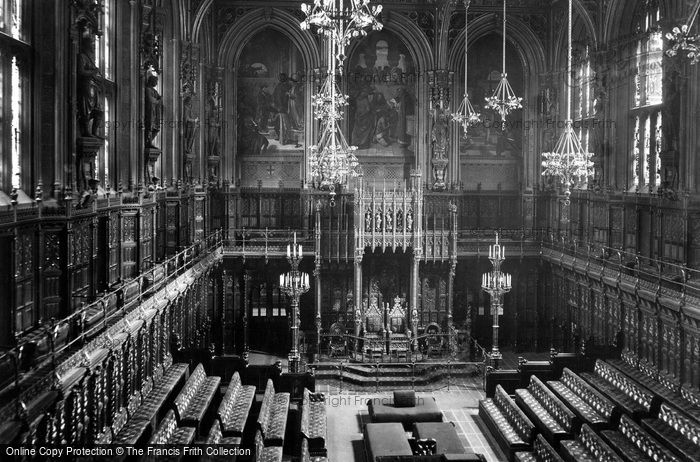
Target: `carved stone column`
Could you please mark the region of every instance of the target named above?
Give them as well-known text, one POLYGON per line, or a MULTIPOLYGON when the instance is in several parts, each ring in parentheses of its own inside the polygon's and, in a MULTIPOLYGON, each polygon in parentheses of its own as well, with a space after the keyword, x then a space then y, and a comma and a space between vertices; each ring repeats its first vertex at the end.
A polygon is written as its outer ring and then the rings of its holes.
POLYGON ((321 268, 321 231, 320 227, 321 219, 320 220, 322 204, 320 200, 317 200, 315 204, 315 216, 316 216, 314 233, 315 255, 314 281, 315 285, 315 305, 316 317, 315 322, 317 337, 317 355, 320 356, 321 348, 322 316, 321 317, 322 299, 321 268))
POLYGON ((454 281, 456 272, 457 258, 457 206, 451 202, 449 207, 451 219, 451 227, 450 266, 448 278, 447 322, 448 340, 448 346, 451 357, 457 354, 457 341, 453 321, 454 293, 454 281))
POLYGON ((248 344, 248 316, 250 305, 249 297, 250 285, 251 278, 250 271, 246 270, 244 276, 244 284, 242 296, 243 298, 243 311, 242 316, 243 338, 243 347, 242 358, 247 365, 248 359, 248 353, 249 349, 248 344))
POLYGON ((235 347, 235 332, 234 328, 235 324, 233 304, 234 304, 233 295, 233 275, 225 270, 223 270, 222 279, 223 293, 222 308, 222 348, 223 354, 233 354, 235 347))
POLYGON ((160 132, 162 124, 163 112, 162 96, 159 90, 162 84, 160 77, 163 71, 162 64, 163 33, 165 17, 165 11, 161 8, 150 5, 144 4, 142 14, 141 62, 144 75, 144 112, 143 116, 144 128, 144 140, 145 182, 149 185, 149 189, 153 189, 159 180, 155 171, 155 165, 163 151, 156 144, 156 137, 160 132))

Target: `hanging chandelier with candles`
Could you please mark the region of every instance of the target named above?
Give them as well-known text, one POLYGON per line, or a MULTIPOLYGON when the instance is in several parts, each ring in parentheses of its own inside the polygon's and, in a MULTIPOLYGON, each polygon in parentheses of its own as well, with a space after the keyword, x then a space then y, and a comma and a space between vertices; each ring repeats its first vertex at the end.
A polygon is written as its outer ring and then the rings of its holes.
MULTIPOLYGON (((500 115, 503 122, 506 120, 506 117, 511 111, 522 108, 522 98, 516 96, 507 78, 506 67, 506 0, 503 0, 503 19, 502 34, 503 38, 502 45, 502 71, 500 81, 493 95, 486 98, 487 107, 495 111, 500 115)), ((505 130, 505 122, 501 129, 505 130)))
POLYGON ((309 159, 314 185, 319 189, 330 191, 330 204, 334 205, 337 186, 346 184, 349 177, 357 176, 359 163, 354 153, 358 148, 349 145, 340 128, 339 121, 343 119, 344 108, 348 103, 348 96, 341 92, 337 82, 338 76, 342 70, 346 56, 345 50, 353 38, 367 36, 367 29, 381 30, 383 26, 377 18, 382 10, 382 5, 370 6, 370 0, 315 0, 313 4, 302 4, 302 12, 307 16, 300 24, 302 30, 312 30, 327 39, 327 61, 329 65, 328 72, 319 92, 311 98, 315 118, 321 121, 321 133, 318 144, 309 147, 309 159))
POLYGON ((542 153, 543 159, 542 164, 543 168, 542 175, 557 177, 562 183, 565 197, 564 204, 569 205, 571 192, 571 188, 582 182, 586 181, 588 177, 592 175, 594 163, 590 160, 593 154, 585 151, 578 137, 573 128, 573 123, 571 113, 572 104, 571 93, 572 79, 571 75, 572 71, 572 0, 568 0, 568 44, 567 67, 567 113, 564 131, 555 146, 554 151, 542 153))
POLYGON ((468 10, 471 0, 464 0, 465 10, 465 28, 464 51, 464 96, 457 111, 452 114, 452 120, 462 126, 464 136, 466 139, 469 128, 481 122, 480 114, 476 112, 468 96, 467 78, 468 72, 467 54, 468 40, 468 10))
POLYGON ((698 15, 700 8, 700 1, 697 0, 687 23, 679 27, 674 27, 671 32, 667 33, 666 37, 669 41, 670 47, 666 52, 667 56, 674 57, 680 53, 684 53, 686 57, 690 60, 690 64, 693 65, 700 62, 700 35, 694 35, 690 32, 698 15))

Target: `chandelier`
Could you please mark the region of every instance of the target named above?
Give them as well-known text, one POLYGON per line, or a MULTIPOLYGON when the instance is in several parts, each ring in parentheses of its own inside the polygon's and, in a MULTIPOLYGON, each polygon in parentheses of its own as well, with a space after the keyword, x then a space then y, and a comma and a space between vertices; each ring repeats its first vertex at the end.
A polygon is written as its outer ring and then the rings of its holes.
MULTIPOLYGON (((505 121, 506 117, 511 111, 522 108, 522 98, 516 96, 507 78, 506 67, 506 0, 503 0, 503 28, 502 33, 503 37, 502 48, 502 71, 500 81, 493 95, 490 97, 485 98, 487 107, 494 110, 500 115, 503 122, 505 121)), ((501 128, 505 131, 505 122, 501 128)))
POLYGON ((690 64, 693 65, 700 62, 700 35, 692 35, 690 32, 700 9, 700 2, 696 2, 688 22, 680 27, 674 27, 671 32, 667 33, 666 36, 671 46, 666 52, 667 56, 674 57, 680 52, 685 53, 687 58, 690 60, 690 64))
POLYGON ((571 190, 577 183, 585 181, 592 173, 593 162, 591 160, 593 154, 585 151, 574 129, 571 115, 572 55, 572 0, 568 0, 568 45, 567 68, 567 113, 564 130, 553 151, 544 153, 542 162, 543 170, 542 175, 558 177, 562 183, 565 197, 564 204, 569 206, 571 190))
POLYGON ((346 184, 349 177, 357 176, 358 161, 354 153, 358 147, 349 146, 340 129, 339 122, 343 117, 344 108, 348 103, 348 96, 342 93, 337 83, 337 76, 342 69, 346 57, 345 50, 353 38, 367 36, 367 29, 381 30, 383 26, 377 18, 382 9, 382 5, 370 6, 370 0, 315 0, 313 4, 302 4, 302 11, 307 17, 299 24, 302 30, 313 30, 327 39, 327 43, 329 70, 319 92, 311 98, 315 118, 321 121, 321 134, 318 144, 310 146, 309 160, 314 184, 318 189, 330 191, 330 205, 334 206, 337 186, 346 184))
POLYGON ((467 133, 469 128, 481 122, 480 114, 475 111, 468 96, 467 77, 468 66, 467 59, 468 35, 468 10, 471 0, 464 0, 465 8, 465 28, 464 51, 464 97, 457 111, 452 114, 452 120, 461 125, 463 129, 463 133, 465 138, 467 137, 467 133))
POLYGON ((511 291, 512 285, 511 274, 501 272, 501 266, 505 259, 505 247, 498 244, 498 234, 497 232, 495 244, 489 247, 489 260, 492 264, 493 270, 482 275, 482 281, 481 288, 491 297, 491 307, 493 318, 493 335, 492 350, 490 355, 497 370, 498 362, 502 356, 499 350, 498 342, 499 316, 501 314, 503 305, 503 295, 511 291))

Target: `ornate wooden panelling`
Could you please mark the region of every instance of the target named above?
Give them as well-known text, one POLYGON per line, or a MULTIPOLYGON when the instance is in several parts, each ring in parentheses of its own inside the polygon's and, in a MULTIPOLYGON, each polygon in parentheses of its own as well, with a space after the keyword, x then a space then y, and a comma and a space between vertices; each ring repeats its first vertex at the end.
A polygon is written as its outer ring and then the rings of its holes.
POLYGON ((139 214, 140 222, 139 231, 139 251, 140 271, 142 272, 153 266, 155 254, 155 247, 154 243, 155 237, 155 206, 150 206, 148 207, 143 207, 139 214))
POLYGON ((63 234, 61 230, 53 229, 44 229, 43 234, 43 258, 41 263, 42 273, 42 316, 45 320, 53 317, 57 317, 62 311, 62 300, 63 256, 63 242, 62 238, 63 234))
POLYGON ((83 303, 87 301, 90 295, 90 291, 94 290, 95 284, 93 267, 94 243, 94 228, 92 220, 80 220, 73 223, 68 229, 68 248, 69 258, 68 269, 70 281, 71 306, 71 310, 75 310, 83 303))
POLYGON ((685 248, 686 244, 685 231, 685 220, 679 211, 674 213, 665 213, 663 216, 663 235, 663 247, 662 252, 663 258, 673 261, 681 263, 685 261, 685 248))
POLYGON ((34 278, 35 254, 35 236, 33 228, 20 228, 14 240, 14 269, 13 273, 14 293, 14 328, 17 333, 22 332, 32 327, 38 320, 35 316, 35 282, 34 278))
POLYGON ((119 281, 121 274, 121 267, 120 263, 121 251, 121 216, 119 212, 112 212, 109 214, 108 233, 108 251, 109 255, 108 272, 108 283, 111 288, 119 281))
POLYGON ((134 277, 138 274, 138 228, 138 223, 139 219, 137 210, 123 210, 121 220, 121 234, 122 238, 121 247, 122 278, 126 279, 130 279, 134 277))

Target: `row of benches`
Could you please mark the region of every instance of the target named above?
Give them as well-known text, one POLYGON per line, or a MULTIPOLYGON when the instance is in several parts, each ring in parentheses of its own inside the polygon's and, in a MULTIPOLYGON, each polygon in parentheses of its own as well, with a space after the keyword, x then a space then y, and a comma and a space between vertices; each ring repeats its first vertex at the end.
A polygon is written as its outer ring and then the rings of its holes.
MULTIPOLYGON (((565 368, 559 381, 548 381, 546 386, 537 376, 532 376, 528 389, 517 389, 514 402, 499 385, 493 399, 480 402, 479 413, 510 459, 514 460, 516 452, 533 449, 534 434, 538 432, 555 448, 561 447, 563 453, 569 453, 571 460, 579 460, 586 451, 592 460, 600 460, 600 454, 607 454, 610 460, 619 460, 610 446, 615 448, 623 460, 700 460, 700 442, 698 425, 688 416, 669 405, 658 402, 658 398, 606 363, 598 361, 594 373, 580 376, 565 368)), ((555 460, 543 456, 540 460, 555 460)))

